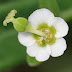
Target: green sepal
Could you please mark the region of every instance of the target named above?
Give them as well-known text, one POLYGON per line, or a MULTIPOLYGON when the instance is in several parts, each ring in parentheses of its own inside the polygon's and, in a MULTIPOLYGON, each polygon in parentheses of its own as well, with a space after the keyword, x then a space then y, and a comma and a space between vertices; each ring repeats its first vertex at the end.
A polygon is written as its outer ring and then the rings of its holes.
POLYGON ((19 17, 15 19, 13 23, 13 25, 16 30, 16 31, 20 32, 24 32, 26 30, 28 23, 27 19, 22 17, 19 17))
POLYGON ((30 57, 27 53, 27 61, 28 65, 32 67, 37 66, 41 64, 42 63, 38 61, 34 58, 36 57, 30 57))

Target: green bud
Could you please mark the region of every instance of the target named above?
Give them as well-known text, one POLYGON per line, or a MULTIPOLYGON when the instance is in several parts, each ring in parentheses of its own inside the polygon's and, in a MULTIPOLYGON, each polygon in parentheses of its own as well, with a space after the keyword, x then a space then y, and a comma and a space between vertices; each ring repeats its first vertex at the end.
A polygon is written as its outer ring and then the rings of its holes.
POLYGON ((17 17, 13 23, 13 25, 16 30, 16 31, 20 32, 24 32, 25 31, 28 24, 28 22, 26 18, 20 17, 18 19, 17 17))

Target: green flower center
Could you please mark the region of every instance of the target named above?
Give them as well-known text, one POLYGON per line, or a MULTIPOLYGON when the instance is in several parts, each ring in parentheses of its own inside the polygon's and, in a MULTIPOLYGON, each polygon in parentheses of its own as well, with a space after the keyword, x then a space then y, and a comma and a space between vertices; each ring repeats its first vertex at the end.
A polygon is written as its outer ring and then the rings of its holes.
POLYGON ((56 40, 57 39, 53 36, 56 34, 56 31, 54 27, 52 27, 54 26, 50 27, 46 24, 42 24, 38 26, 38 30, 39 30, 47 34, 47 36, 46 37, 42 37, 38 35, 34 34, 33 36, 37 41, 38 44, 43 47, 47 45, 47 44, 50 45, 54 44, 56 40))

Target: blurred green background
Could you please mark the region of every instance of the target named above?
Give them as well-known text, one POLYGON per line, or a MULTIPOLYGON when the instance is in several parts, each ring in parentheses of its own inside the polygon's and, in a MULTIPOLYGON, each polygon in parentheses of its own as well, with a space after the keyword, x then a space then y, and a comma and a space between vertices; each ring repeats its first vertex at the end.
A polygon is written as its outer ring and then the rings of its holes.
MULTIPOLYGON (((43 63, 36 67, 29 67, 26 63, 26 47, 22 46, 18 41, 17 36, 18 33, 14 30, 12 23, 9 23, 7 27, 4 27, 3 25, 3 21, 7 15, 12 9, 15 9, 19 12, 16 15, 16 17, 23 17, 28 18, 29 15, 35 10, 43 6, 44 7, 43 3, 44 1, 45 0, 40 1, 42 0, 38 1, 40 0, 0 0, 0 72, 4 72, 5 70, 12 69, 23 64, 25 65, 22 67, 26 68, 22 71, 14 71, 17 72, 72 72, 72 0, 48 0, 48 3, 45 5, 47 5, 46 7, 50 9, 55 15, 55 16, 59 16, 59 15, 68 23, 69 27, 69 32, 67 36, 65 38, 67 42, 68 47, 63 56, 56 58, 49 57, 51 58, 47 61, 43 63), (58 7, 56 6, 58 5, 53 2, 57 1, 59 8, 59 9, 57 9, 58 7), (29 69, 30 70, 31 68, 31 71, 25 71, 25 69, 29 69), (24 67, 26 66, 27 68, 24 67)), ((13 71, 6 71, 9 72, 15 72, 13 71)))

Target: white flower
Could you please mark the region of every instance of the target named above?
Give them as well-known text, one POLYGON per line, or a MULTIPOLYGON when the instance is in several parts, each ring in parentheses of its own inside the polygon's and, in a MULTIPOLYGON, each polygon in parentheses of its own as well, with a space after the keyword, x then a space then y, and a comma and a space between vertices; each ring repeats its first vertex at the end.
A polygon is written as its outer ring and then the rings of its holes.
MULTIPOLYGON (((39 9, 35 11, 30 15, 28 19, 29 23, 30 24, 36 29, 38 29, 38 26, 44 23, 48 25, 50 27, 54 27, 56 30, 56 32, 54 36, 56 38, 55 43, 54 43, 50 45, 51 44, 46 44, 46 46, 42 47, 41 44, 42 46, 42 42, 41 42, 43 39, 47 41, 47 38, 46 38, 41 37, 40 40, 36 40, 33 35, 32 33, 23 32, 19 32, 18 35, 19 42, 23 45, 27 47, 27 51, 26 51, 29 56, 34 57, 37 59, 35 60, 42 62, 43 61, 47 61, 45 60, 49 59, 50 55, 53 57, 57 57, 62 55, 66 49, 67 47, 65 39, 61 37, 63 37, 66 36, 68 32, 68 25, 67 24, 62 18, 58 17, 54 17, 53 13, 47 9, 43 8, 44 9, 39 9)), ((53 37, 51 36, 53 34, 49 34, 51 35, 48 37, 49 38, 53 37)), ((49 30, 45 30, 45 31, 49 33, 49 30)))

